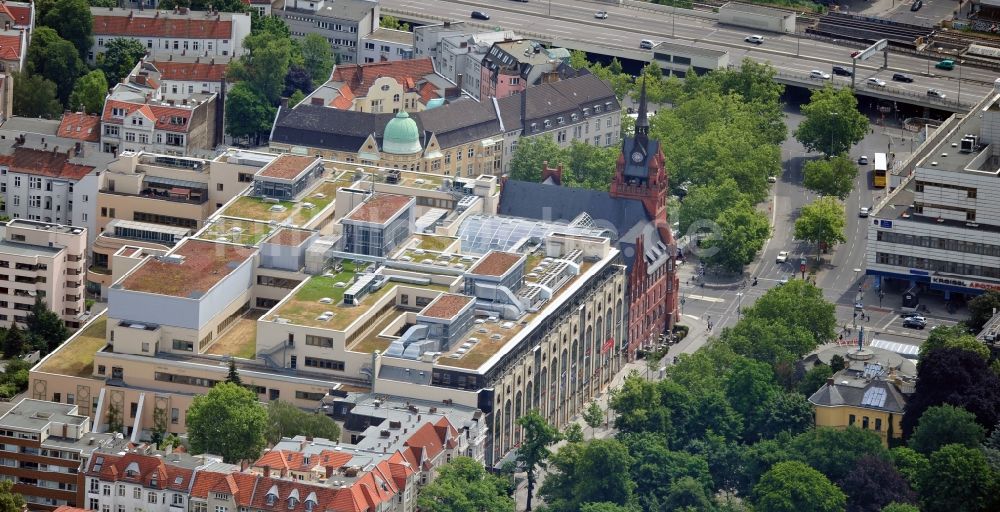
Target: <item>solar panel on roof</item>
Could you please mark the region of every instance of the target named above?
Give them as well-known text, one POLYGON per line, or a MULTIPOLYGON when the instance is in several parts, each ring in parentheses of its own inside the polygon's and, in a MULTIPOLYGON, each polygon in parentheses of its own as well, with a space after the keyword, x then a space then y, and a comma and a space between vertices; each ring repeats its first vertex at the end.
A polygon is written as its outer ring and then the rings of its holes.
POLYGON ((880 408, 884 407, 887 395, 885 389, 880 387, 872 387, 865 392, 861 402, 862 406, 876 407, 880 408))

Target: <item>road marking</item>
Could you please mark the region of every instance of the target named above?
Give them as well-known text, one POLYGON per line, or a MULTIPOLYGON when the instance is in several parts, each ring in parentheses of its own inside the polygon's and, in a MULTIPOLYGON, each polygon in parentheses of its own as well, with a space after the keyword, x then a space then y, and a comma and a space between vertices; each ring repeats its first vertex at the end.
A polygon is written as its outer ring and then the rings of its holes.
POLYGON ((898 316, 899 315, 893 314, 889 321, 884 324, 881 329, 881 330, 885 330, 896 321, 896 320, 898 316))
POLYGON ((694 320, 700 320, 700 317, 694 315, 686 314, 682 315, 689 318, 690 318, 694 320))
POLYGON ((686 295, 686 299, 699 300, 709 302, 720 303, 725 302, 725 299, 718 298, 714 297, 703 296, 697 295, 686 295))

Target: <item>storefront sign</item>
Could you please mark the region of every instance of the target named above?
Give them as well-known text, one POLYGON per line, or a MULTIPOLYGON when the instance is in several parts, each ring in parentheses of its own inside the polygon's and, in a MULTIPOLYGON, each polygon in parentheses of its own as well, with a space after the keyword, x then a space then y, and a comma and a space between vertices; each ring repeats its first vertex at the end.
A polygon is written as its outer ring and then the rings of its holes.
POLYGON ((935 284, 947 285, 961 287, 983 290, 990 291, 1000 291, 1000 283, 995 283, 976 281, 971 281, 953 278, 936 276, 931 276, 931 282, 935 284))

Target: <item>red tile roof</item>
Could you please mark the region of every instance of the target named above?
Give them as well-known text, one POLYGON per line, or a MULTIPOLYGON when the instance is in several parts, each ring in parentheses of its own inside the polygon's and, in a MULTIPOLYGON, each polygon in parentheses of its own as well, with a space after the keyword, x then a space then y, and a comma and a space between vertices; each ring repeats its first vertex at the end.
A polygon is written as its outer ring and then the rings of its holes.
POLYGON ((6 4, 7 10, 14 21, 15 25, 28 27, 31 21, 31 6, 18 6, 6 4))
POLYGON ((310 456, 307 464, 303 452, 276 450, 270 450, 254 463, 254 467, 261 468, 268 467, 274 470, 278 470, 284 473, 288 471, 307 472, 317 467, 322 467, 329 473, 334 470, 340 469, 352 459, 352 455, 341 451, 323 450, 318 454, 310 456))
POLYGON ((160 17, 155 18, 142 16, 130 17, 122 15, 117 16, 95 15, 93 19, 93 35, 106 35, 136 37, 168 37, 182 39, 232 39, 232 21, 214 18, 204 19, 183 19, 160 17))
POLYGON ((304 156, 286 154, 282 154, 265 167, 260 172, 260 176, 290 180, 294 179, 311 166, 318 160, 318 157, 304 156))
POLYGON ((0 36, 0 60, 11 61, 20 61, 22 48, 21 47, 22 37, 18 34, 5 34, 0 36))
POLYGON ((235 473, 227 475, 213 472, 198 472, 191 493, 192 497, 206 498, 210 492, 222 492, 233 495, 239 506, 262 510, 276 510, 296 512, 304 512, 307 500, 315 500, 314 510, 329 512, 361 512, 378 509, 381 504, 391 501, 400 492, 391 476, 389 464, 382 460, 372 471, 361 476, 346 488, 335 487, 317 483, 265 477, 248 473, 235 473), (298 495, 293 506, 289 506, 289 498, 298 495), (268 494, 275 496, 273 504, 268 503, 268 494))
POLYGON ((450 319, 460 312, 464 307, 470 303, 473 299, 467 296, 454 294, 442 294, 428 305, 421 313, 422 315, 435 318, 450 319))
POLYGON ((434 73, 433 64, 430 58, 355 64, 344 64, 336 66, 331 77, 331 81, 345 83, 357 97, 366 97, 369 89, 376 79, 383 77, 391 77, 408 89, 412 90, 415 83, 419 81, 425 76, 434 73))
POLYGON ((350 220, 380 224, 384 223, 413 200, 413 197, 390 194, 375 194, 375 195, 352 211, 346 218, 350 220))
POLYGON ((92 171, 95 167, 70 163, 68 153, 74 148, 55 148, 51 151, 44 151, 25 148, 15 148, 13 154, 0 156, 0 165, 6 165, 13 172, 43 176, 53 178, 61 178, 71 180, 79 180, 92 171))
POLYGON ((444 449, 444 441, 439 434, 433 425, 429 423, 425 423, 413 433, 404 445, 410 448, 414 455, 414 460, 417 465, 434 460, 444 449))
POLYGON ((349 85, 344 84, 339 90, 339 95, 330 102, 330 106, 337 109, 344 110, 351 109, 355 96, 349 85))
POLYGON ((523 257, 519 254, 496 251, 491 251, 476 264, 470 271, 470 273, 481 275, 494 276, 502 276, 523 257))
POLYGON ((100 142, 100 124, 101 120, 99 116, 80 113, 64 113, 57 131, 57 136, 91 142, 100 142))
POLYGON ((53 512, 88 512, 87 509, 72 507, 67 505, 63 505, 56 508, 53 512))
POLYGON ((192 115, 192 109, 188 108, 174 107, 162 105, 149 105, 110 99, 106 101, 101 119, 103 123, 123 124, 123 118, 117 118, 112 115, 113 108, 124 108, 127 114, 140 109, 146 117, 155 121, 155 129, 176 132, 188 132, 191 126, 190 119, 192 115), (180 118, 184 120, 183 125, 172 123, 173 118, 180 118))
POLYGON ((216 82, 224 78, 229 64, 217 64, 209 62, 189 62, 165 61, 154 61, 153 64, 160 73, 161 80, 187 81, 216 82))
POLYGON ((96 477, 102 480, 112 482, 122 481, 138 483, 148 488, 177 490, 186 491, 194 473, 192 469, 172 465, 162 458, 138 453, 128 453, 121 455, 98 452, 89 461, 89 465, 85 472, 87 476, 96 477))

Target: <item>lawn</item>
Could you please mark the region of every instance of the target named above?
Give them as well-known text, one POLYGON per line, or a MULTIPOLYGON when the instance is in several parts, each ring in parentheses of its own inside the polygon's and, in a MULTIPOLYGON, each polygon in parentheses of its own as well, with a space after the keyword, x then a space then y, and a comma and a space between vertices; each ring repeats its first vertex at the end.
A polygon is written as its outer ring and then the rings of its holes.
POLYGON ((226 216, 265 221, 274 221, 281 222, 287 219, 290 215, 290 210, 294 208, 295 203, 288 201, 281 201, 277 203, 265 202, 259 198, 245 196, 239 198, 224 210, 221 214, 226 216), (281 212, 273 212, 268 209, 277 204, 283 206, 287 209, 281 212))
POLYGON ((256 321, 263 312, 255 309, 235 322, 236 323, 206 351, 207 354, 232 356, 240 358, 253 360, 256 356, 256 321))
POLYGON ((419 235, 416 237, 419 242, 418 248, 428 251, 443 251, 457 240, 457 238, 431 235, 419 235))
POLYGON ((107 345, 106 336, 107 317, 103 315, 91 323, 85 330, 79 332, 71 338, 53 354, 39 370, 43 372, 84 377, 89 377, 93 375, 93 370, 95 354, 107 345))

